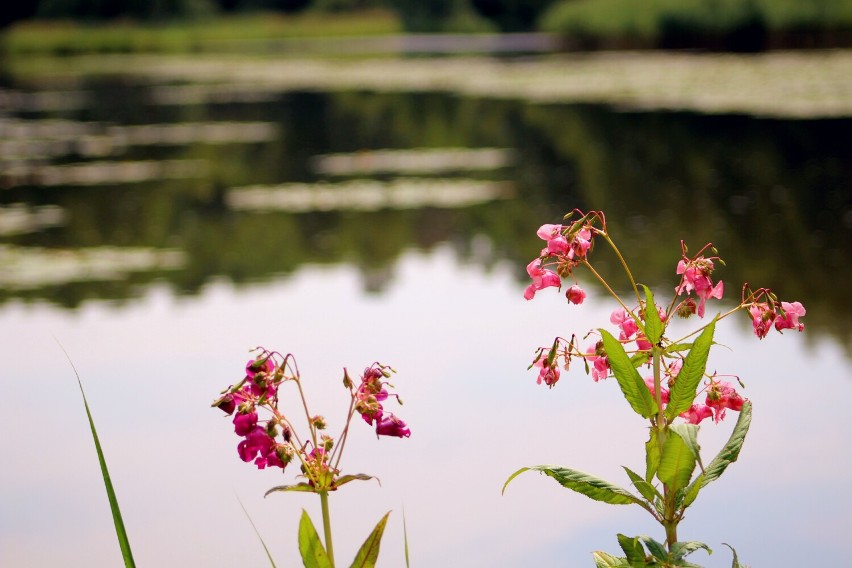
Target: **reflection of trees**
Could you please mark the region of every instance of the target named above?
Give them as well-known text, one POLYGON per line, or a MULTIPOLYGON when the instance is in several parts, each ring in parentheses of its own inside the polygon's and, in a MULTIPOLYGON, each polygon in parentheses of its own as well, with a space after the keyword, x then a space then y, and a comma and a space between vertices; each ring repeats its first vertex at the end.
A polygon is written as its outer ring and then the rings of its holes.
POLYGON ((783 298, 807 300, 808 320, 849 339, 843 323, 850 318, 840 283, 849 278, 850 227, 850 121, 777 121, 738 116, 707 116, 679 113, 621 113, 599 106, 535 105, 437 94, 287 93, 269 102, 160 107, 145 105, 144 90, 137 85, 102 80, 92 85, 99 104, 68 118, 129 123, 239 120, 275 122, 281 135, 271 143, 132 148, 127 159, 190 159, 206 161, 211 169, 207 178, 107 188, 16 188, 0 196, 4 203, 58 204, 68 212, 68 225, 4 240, 15 245, 66 248, 108 245, 184 249, 189 259, 184 271, 135 273, 124 281, 60 285, 38 290, 0 292, 0 298, 42 298, 72 307, 87 298, 128 298, 153 281, 165 281, 184 293, 194 293, 212 278, 225 277, 239 284, 291 273, 307 263, 350 263, 361 268, 368 289, 380 289, 392 276, 394 261, 408 248, 427 250, 439 243, 452 243, 462 260, 487 265, 504 258, 517 266, 519 280, 525 278, 523 267, 541 246, 534 229, 575 207, 603 209, 625 252, 647 267, 640 272, 662 279, 651 284, 671 285, 680 237, 694 249, 712 239, 729 265, 720 276, 728 282, 774 283, 783 298), (403 211, 250 214, 229 211, 222 198, 228 188, 253 184, 317 180, 309 159, 318 154, 380 148, 475 147, 511 147, 518 155, 515 167, 477 176, 513 179, 519 198, 456 210, 427 209, 403 211), (487 259, 477 241, 484 235, 490 243, 487 259))

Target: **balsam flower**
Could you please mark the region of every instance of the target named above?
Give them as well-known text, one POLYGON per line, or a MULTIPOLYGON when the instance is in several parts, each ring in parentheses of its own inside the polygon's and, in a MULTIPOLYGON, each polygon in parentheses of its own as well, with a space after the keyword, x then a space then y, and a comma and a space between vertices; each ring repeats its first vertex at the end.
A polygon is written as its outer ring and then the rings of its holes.
POLYGON ((561 279, 556 273, 550 270, 541 268, 541 259, 537 258, 528 264, 527 271, 533 282, 526 289, 524 295, 525 299, 530 300, 534 298, 536 291, 549 287, 561 287, 561 279))
POLYGON ((723 381, 713 381, 708 391, 705 404, 713 410, 714 414, 714 421, 718 422, 724 419, 727 408, 739 412, 742 408, 744 400, 736 391, 730 383, 723 381))
POLYGON ((586 297, 585 291, 577 285, 571 285, 566 292, 566 297, 570 303, 577 305, 582 304, 586 297))
POLYGON ((382 415, 381 419, 376 423, 376 432, 377 436, 404 437, 410 437, 411 432, 406 423, 391 413, 387 413, 382 415))
POLYGON ((799 302, 787 303, 789 302, 780 302, 784 312, 783 316, 778 316, 775 320, 775 329, 780 332, 784 329, 796 329, 800 332, 804 330, 804 324, 799 322, 798 318, 806 315, 806 311, 803 305, 799 302))
POLYGON ((539 358, 535 361, 534 365, 540 369, 537 379, 537 384, 544 382, 547 386, 552 388, 559 380, 561 371, 556 363, 556 359, 550 364, 548 364, 549 352, 543 352, 539 358))

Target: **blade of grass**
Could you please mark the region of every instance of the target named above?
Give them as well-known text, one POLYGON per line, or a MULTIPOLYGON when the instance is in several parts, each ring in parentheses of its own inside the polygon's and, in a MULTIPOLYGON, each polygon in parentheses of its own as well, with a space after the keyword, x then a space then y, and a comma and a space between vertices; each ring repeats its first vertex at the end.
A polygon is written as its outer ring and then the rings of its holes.
POLYGON ((250 516, 244 505, 237 495, 237 499, 242 509, 259 539, 266 553, 272 567, 272 568, 276 568, 276 566, 269 550, 257 528, 250 516))
POLYGON ((406 520, 405 516, 404 507, 403 510, 403 519, 404 541, 404 548, 405 556, 406 568, 410 568, 409 557, 409 545, 408 541, 406 520))
POLYGON ((114 522, 117 537, 126 568, 135 568, 135 564, 119 507, 101 446, 78 372, 66 350, 57 340, 57 343, 62 350, 76 376, 83 400, 97 454, 114 522))

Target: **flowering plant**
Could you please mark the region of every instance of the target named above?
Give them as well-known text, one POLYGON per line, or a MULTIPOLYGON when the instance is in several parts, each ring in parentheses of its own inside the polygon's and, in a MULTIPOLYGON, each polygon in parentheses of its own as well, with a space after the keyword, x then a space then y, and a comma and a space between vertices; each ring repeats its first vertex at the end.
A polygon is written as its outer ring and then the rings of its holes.
MULTIPOLYGON (((260 469, 277 467, 284 470, 289 463, 296 461, 300 466, 302 482, 274 487, 266 492, 293 491, 316 493, 320 496, 325 541, 323 545, 307 513, 303 510, 299 530, 299 546, 305 566, 321 568, 335 568, 328 500, 328 493, 352 481, 374 479, 369 474, 341 474, 340 464, 352 419, 358 413, 368 425, 374 426, 377 436, 410 437, 410 429, 402 420, 384 409, 383 403, 393 397, 401 404, 398 395, 387 392, 392 385, 386 381, 395 370, 376 362, 366 368, 356 384, 344 368, 343 384, 350 392, 350 401, 343 430, 336 440, 324 433, 327 427, 325 418, 309 411, 295 357, 257 347, 258 354, 246 364, 245 375, 240 382, 225 389, 212 405, 232 416, 235 433, 243 439, 237 445, 238 456, 245 462, 252 462, 260 469), (279 410, 279 386, 288 382, 296 385, 308 428, 307 435, 300 435, 292 419, 279 410), (260 420, 259 410, 269 417, 260 420)), ((359 551, 352 566, 371 567, 375 564, 388 513, 380 520, 359 551)))
MULTIPOLYGON (((707 373, 707 363, 717 322, 741 310, 751 318, 755 335, 762 340, 774 326, 777 331, 805 329, 798 319, 806 314, 800 302, 781 302, 770 289, 743 286, 740 303, 678 339, 668 336, 673 318, 704 317, 708 300, 723 298, 723 281, 713 282, 712 275, 716 264, 724 264, 710 243, 690 257, 684 241, 675 273, 681 278, 667 307, 657 304, 651 289, 638 283, 609 233, 603 211, 574 211, 566 216, 563 224, 545 224, 536 233, 546 244, 539 256, 526 267, 532 281, 524 293, 529 301, 542 289, 562 286, 563 280, 573 281, 565 293, 569 304, 581 304, 587 296, 574 279, 575 271, 581 267, 591 271, 618 304, 609 321, 618 328, 618 336, 605 329, 592 330, 585 338, 596 338, 584 350, 575 334, 569 340, 558 336, 550 346, 539 348, 532 366, 538 369, 538 383, 553 387, 574 359, 580 358, 596 383, 613 375, 631 409, 649 422, 649 437, 645 445, 646 461, 644 475, 623 467, 636 493, 586 473, 566 467, 543 465, 522 468, 509 477, 503 489, 520 474, 532 469, 553 478, 563 486, 601 502, 612 504, 635 504, 647 511, 665 530, 664 544, 647 536, 629 537, 619 533, 618 542, 626 556, 617 557, 601 551, 592 553, 597 567, 696 567, 684 558, 698 549, 711 550, 704 542, 679 542, 677 531, 685 512, 706 485, 719 478, 729 465, 738 458, 751 421, 753 404, 738 393, 736 387, 717 373, 707 373), (596 239, 603 239, 615 254, 625 272, 635 299, 622 299, 593 266, 589 257, 596 239), (724 419, 728 410, 740 413, 729 439, 717 456, 704 466, 697 437, 700 423, 709 418, 718 423, 724 419), (641 369, 650 369, 651 376, 643 377, 641 369)), ((741 567, 734 550, 734 568, 741 567)))

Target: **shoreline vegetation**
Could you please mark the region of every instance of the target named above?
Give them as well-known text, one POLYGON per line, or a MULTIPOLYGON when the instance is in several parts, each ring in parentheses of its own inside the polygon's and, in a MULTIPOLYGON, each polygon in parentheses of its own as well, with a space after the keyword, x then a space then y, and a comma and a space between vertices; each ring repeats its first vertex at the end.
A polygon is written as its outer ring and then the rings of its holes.
POLYGON ((708 1, 704 0, 653 0, 639 8, 628 0, 573 0, 556 2, 543 12, 532 29, 507 34, 485 19, 467 12, 462 26, 459 18, 448 18, 443 25, 418 30, 403 14, 381 7, 354 11, 332 12, 315 9, 293 14, 274 12, 249 12, 209 15, 192 19, 142 20, 123 18, 110 20, 34 19, 21 20, 0 31, 0 57, 135 53, 179 54, 198 53, 317 53, 327 55, 373 55, 383 53, 440 53, 577 51, 672 49, 685 50, 751 52, 772 50, 852 48, 852 0, 793 2, 789 0, 708 1))

